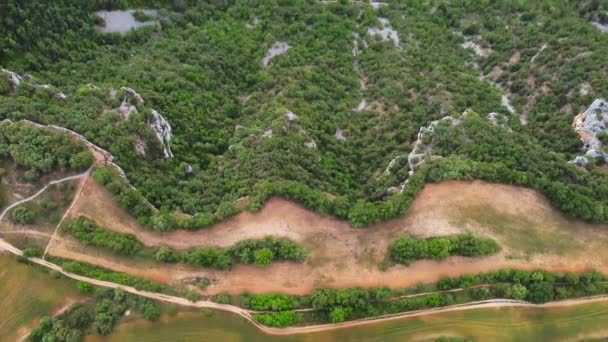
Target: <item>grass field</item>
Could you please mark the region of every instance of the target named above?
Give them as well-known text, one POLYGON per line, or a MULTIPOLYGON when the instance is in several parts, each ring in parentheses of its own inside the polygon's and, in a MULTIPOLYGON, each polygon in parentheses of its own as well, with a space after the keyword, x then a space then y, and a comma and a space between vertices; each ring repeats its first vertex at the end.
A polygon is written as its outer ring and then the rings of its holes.
POLYGON ((62 278, 57 279, 37 268, 20 263, 13 257, 0 254, 0 341, 18 341, 20 337, 28 333, 31 328, 35 326, 35 322, 43 316, 52 314, 66 305, 80 299, 81 297, 73 281, 62 278))
POLYGON ((562 308, 540 309, 507 308, 495 309, 484 309, 440 314, 416 318, 319 333, 280 337, 265 335, 241 318, 227 313, 215 312, 210 316, 199 313, 184 313, 172 318, 164 317, 160 322, 134 321, 118 326, 114 333, 105 337, 87 337, 86 342, 121 341, 290 341, 318 342, 337 341, 431 341, 440 336, 469 338, 478 341, 576 341, 608 337, 608 302, 603 302, 562 308))

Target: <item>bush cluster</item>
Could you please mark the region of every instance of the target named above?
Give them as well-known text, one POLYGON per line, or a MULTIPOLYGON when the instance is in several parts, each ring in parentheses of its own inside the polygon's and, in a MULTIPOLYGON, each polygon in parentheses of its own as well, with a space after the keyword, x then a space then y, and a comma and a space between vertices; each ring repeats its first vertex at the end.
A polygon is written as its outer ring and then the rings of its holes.
POLYGON ((124 234, 118 233, 105 229, 98 228, 96 224, 83 217, 80 217, 74 221, 67 223, 62 226, 62 231, 73 236, 83 244, 103 248, 122 255, 132 256, 142 251, 143 247, 140 241, 130 234, 124 234))
POLYGON ((395 240, 390 244, 388 249, 390 259, 396 262, 407 265, 416 260, 427 259, 432 259, 441 260, 453 255, 472 257, 486 256, 497 252, 501 249, 494 240, 488 239, 477 238, 468 233, 462 235, 441 237, 426 239, 416 239, 406 235, 402 235, 395 240))

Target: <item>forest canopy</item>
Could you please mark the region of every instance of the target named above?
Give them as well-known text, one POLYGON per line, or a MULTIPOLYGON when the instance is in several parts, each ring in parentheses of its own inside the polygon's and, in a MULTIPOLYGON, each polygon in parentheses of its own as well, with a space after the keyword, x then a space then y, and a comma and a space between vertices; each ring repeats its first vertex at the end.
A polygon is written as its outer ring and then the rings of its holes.
MULTIPOLYGON (((608 223, 608 180, 599 158, 583 170, 567 163, 581 152, 582 145, 571 126, 574 116, 586 109, 595 98, 608 98, 608 35, 597 27, 606 23, 607 3, 564 1, 528 2, 496 1, 388 1, 387 5, 370 6, 364 2, 276 1, 171 1, 123 0, 22 2, 11 0, 0 3, 0 119, 25 120, 68 127, 111 153, 127 175, 128 182, 109 174, 96 176, 111 190, 119 204, 129 210, 141 223, 156 230, 201 228, 243 210, 234 203, 248 197, 248 209, 257 210, 272 195, 284 196, 319 212, 333 214, 358 226, 402 215, 425 183, 450 179, 479 179, 531 187, 544 192, 558 208, 575 217, 608 223), (100 32, 105 20, 94 13, 99 10, 151 9, 159 9, 158 22, 122 34, 100 32), (428 160, 412 174, 407 155, 416 147, 419 130, 444 117, 458 118, 466 110, 476 113, 457 126, 440 125, 424 142, 439 159, 428 160), (505 118, 500 126, 486 118, 490 112, 505 118)), ((88 158, 67 145, 37 139, 28 147, 0 131, 14 161, 29 168, 32 180, 56 167, 86 168, 88 158), (54 146, 53 156, 45 157, 45 146, 54 146)), ((10 128, 23 136, 31 133, 25 129, 10 128)))

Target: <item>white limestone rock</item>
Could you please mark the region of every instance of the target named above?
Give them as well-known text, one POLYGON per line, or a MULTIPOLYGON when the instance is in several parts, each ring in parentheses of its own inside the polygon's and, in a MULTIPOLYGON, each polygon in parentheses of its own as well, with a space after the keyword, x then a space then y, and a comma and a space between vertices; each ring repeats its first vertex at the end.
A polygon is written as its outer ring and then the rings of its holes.
POLYGON ((264 68, 268 67, 269 64, 272 59, 277 56, 285 54, 291 47, 291 46, 284 42, 275 42, 268 50, 266 54, 262 60, 262 64, 264 68))
POLYGON ((149 127, 154 131, 159 141, 163 148, 163 152, 166 159, 171 159, 174 157, 171 151, 170 146, 171 141, 172 137, 172 129, 170 125, 160 113, 153 109, 151 112, 152 115, 151 120, 149 123, 149 127))

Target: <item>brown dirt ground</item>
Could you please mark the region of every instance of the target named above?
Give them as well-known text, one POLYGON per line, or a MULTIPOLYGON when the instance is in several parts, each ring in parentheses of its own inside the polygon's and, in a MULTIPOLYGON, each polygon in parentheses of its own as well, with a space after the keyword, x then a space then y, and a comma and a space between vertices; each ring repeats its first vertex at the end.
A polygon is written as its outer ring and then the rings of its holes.
POLYGON ((481 182, 447 182, 427 185, 414 202, 408 214, 402 218, 377 224, 363 229, 352 229, 348 223, 314 213, 286 200, 273 198, 257 213, 242 213, 231 219, 199 231, 179 231, 161 234, 139 227, 135 221, 113 203, 110 194, 92 180, 87 179, 81 200, 72 208, 71 217, 87 216, 102 226, 124 233, 131 233, 148 246, 166 245, 178 249, 209 246, 229 246, 240 240, 260 238, 270 235, 288 238, 304 245, 310 250, 310 256, 304 264, 276 263, 265 269, 240 264, 229 271, 197 269, 180 265, 156 265, 143 261, 120 259, 70 243, 64 237, 50 248, 49 254, 80 260, 167 283, 174 283, 186 278, 206 277, 212 280, 212 284, 207 290, 209 294, 228 292, 235 294, 244 291, 259 293, 279 291, 296 294, 306 294, 319 287, 378 286, 404 287, 419 283, 436 281, 442 277, 476 273, 510 267, 525 269, 543 268, 556 271, 578 271, 594 268, 608 273, 608 252, 603 248, 608 242, 608 227, 594 226, 577 221, 568 220, 553 210, 544 197, 529 189, 481 182), (383 272, 377 266, 384 258, 388 243, 402 232, 419 237, 426 237, 461 233, 466 230, 478 235, 494 237, 503 247, 503 252, 490 257, 473 259, 453 256, 444 261, 418 261, 409 266, 394 266, 383 272))

